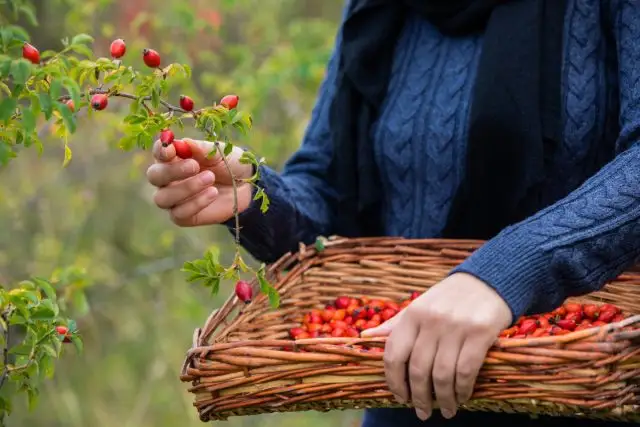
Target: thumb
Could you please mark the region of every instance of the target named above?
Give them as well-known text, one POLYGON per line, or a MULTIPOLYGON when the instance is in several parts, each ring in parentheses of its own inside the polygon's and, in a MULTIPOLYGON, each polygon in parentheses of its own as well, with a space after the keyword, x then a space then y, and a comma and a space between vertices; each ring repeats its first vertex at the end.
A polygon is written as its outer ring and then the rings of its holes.
POLYGON ((401 317, 402 313, 399 314, 380 325, 380 326, 362 331, 361 336, 366 338, 367 337, 381 337, 388 336, 397 324, 401 317))
POLYGON ((187 143, 190 147, 192 152, 192 158, 202 165, 208 165, 213 163, 218 156, 217 149, 214 143, 212 142, 200 140, 195 140, 187 138, 183 138, 183 141, 187 143))

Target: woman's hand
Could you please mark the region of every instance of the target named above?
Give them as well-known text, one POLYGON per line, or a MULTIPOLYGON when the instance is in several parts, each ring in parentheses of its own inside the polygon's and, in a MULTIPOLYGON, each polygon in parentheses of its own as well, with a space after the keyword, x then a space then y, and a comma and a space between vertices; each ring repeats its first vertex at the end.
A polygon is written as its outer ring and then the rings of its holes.
POLYGON ((389 336, 386 343, 384 355, 385 372, 389 388, 400 403, 412 401, 421 420, 429 418, 433 409, 432 392, 434 393, 443 416, 448 419, 454 416, 458 405, 463 403, 471 397, 477 376, 488 350, 497 338, 501 330, 509 326, 512 320, 512 313, 502 298, 492 289, 479 279, 465 273, 455 273, 433 287, 414 301, 398 315, 377 328, 363 332, 363 336, 389 336))
MULTIPOLYGON (((154 144, 153 153, 156 162, 147 169, 147 180, 158 189, 153 200, 159 208, 168 210, 174 224, 185 227, 223 223, 233 217, 234 200, 231 176, 219 154, 207 157, 214 148, 214 143, 184 139, 192 147, 193 159, 179 159, 172 144, 163 148, 159 141, 154 144)), ((243 151, 235 146, 233 151, 226 159, 236 179, 246 179, 252 176, 252 166, 238 162, 243 151)), ((251 184, 238 183, 238 209, 239 213, 245 210, 251 202, 251 184)), ((225 143, 220 143, 222 150, 225 143)))

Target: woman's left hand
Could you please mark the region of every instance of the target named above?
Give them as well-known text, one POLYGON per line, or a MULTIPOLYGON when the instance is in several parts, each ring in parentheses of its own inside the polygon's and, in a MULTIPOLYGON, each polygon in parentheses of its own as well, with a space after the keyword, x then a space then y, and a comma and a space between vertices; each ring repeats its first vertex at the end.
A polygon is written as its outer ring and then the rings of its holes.
POLYGON ((379 327, 363 332, 363 336, 388 336, 384 354, 385 373, 389 388, 399 402, 412 402, 420 419, 424 420, 430 417, 433 407, 432 396, 434 392, 443 417, 448 418, 454 417, 458 405, 464 403, 471 397, 477 376, 489 349, 503 329, 507 328, 512 322, 512 314, 507 304, 496 292, 482 281, 469 274, 455 273, 434 286, 415 300, 402 312, 379 327))

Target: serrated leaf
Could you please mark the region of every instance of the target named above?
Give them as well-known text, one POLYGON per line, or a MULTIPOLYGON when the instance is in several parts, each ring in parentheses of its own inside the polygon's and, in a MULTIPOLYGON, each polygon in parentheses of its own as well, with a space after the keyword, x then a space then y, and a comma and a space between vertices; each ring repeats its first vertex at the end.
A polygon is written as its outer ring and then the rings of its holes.
POLYGON ((67 324, 67 326, 70 332, 73 333, 77 331, 77 323, 75 320, 71 319, 70 319, 67 324))
POLYGON ((25 84, 29 78, 31 74, 32 68, 32 64, 24 59, 19 59, 14 61, 11 65, 11 69, 10 73, 14 80, 14 83, 19 84, 25 84))
POLYGON ((77 128, 76 119, 74 115, 66 104, 62 103, 56 102, 56 109, 60 114, 64 123, 66 130, 70 133, 75 133, 77 128))
POLYGON ((76 336, 75 334, 71 336, 72 343, 73 343, 78 353, 82 353, 84 348, 82 339, 77 335, 76 336))
POLYGON ((38 96, 40 103, 41 108, 45 116, 45 119, 48 120, 51 118, 53 111, 53 104, 51 99, 48 93, 44 92, 43 92, 38 95, 38 96))
POLYGON ((15 113, 17 102, 14 98, 8 97, 0 101, 0 121, 7 121, 15 113))
POLYGON ((31 352, 32 348, 32 346, 26 343, 21 343, 19 344, 14 346, 9 349, 9 354, 22 355, 28 356, 31 352))
POLYGON ((81 33, 76 35, 72 38, 70 45, 93 43, 94 39, 93 37, 87 34, 81 33))
POLYGON ((52 346, 48 346, 55 354, 51 354, 48 352, 42 356, 39 363, 40 363, 41 370, 44 374, 46 378, 52 378, 55 372, 55 366, 54 361, 57 356, 52 346))
POLYGON ((224 156, 226 157, 230 155, 233 149, 233 145, 230 143, 226 143, 224 149, 224 156))
MULTIPOLYGON (((28 390, 27 388, 28 404, 28 408, 31 412, 37 406, 39 399, 39 394, 38 390, 33 388, 29 388, 28 390)), ((34 365, 36 365, 34 361, 34 365)))
POLYGON ((62 83, 60 79, 54 78, 50 83, 50 87, 49 91, 51 99, 57 99, 61 96, 62 92, 62 83))
POLYGON ((48 298, 55 301, 57 297, 54 289, 49 282, 43 279, 39 278, 34 278, 32 279, 39 288, 43 291, 47 298, 48 298))
POLYGON ((36 118, 34 114, 31 109, 27 106, 28 107, 23 108, 21 112, 22 112, 22 122, 25 132, 31 133, 35 130, 36 126, 36 118))

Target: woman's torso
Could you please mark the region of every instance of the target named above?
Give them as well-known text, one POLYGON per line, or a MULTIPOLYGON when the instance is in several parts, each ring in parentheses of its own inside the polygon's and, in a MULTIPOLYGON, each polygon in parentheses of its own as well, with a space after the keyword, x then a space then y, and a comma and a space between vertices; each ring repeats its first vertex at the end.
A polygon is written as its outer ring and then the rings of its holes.
MULTIPOLYGON (((432 25, 418 17, 410 17, 397 43, 392 76, 379 119, 371 130, 377 163, 380 169, 386 208, 385 214, 386 234, 408 237, 438 237, 445 224, 454 194, 463 177, 468 123, 472 91, 482 46, 482 35, 459 38, 443 37, 432 25)), ((562 86, 564 141, 551 155, 543 194, 545 206, 568 194, 614 156, 619 129, 618 114, 618 72, 613 20, 608 9, 609 0, 570 0, 566 16, 562 86)))

